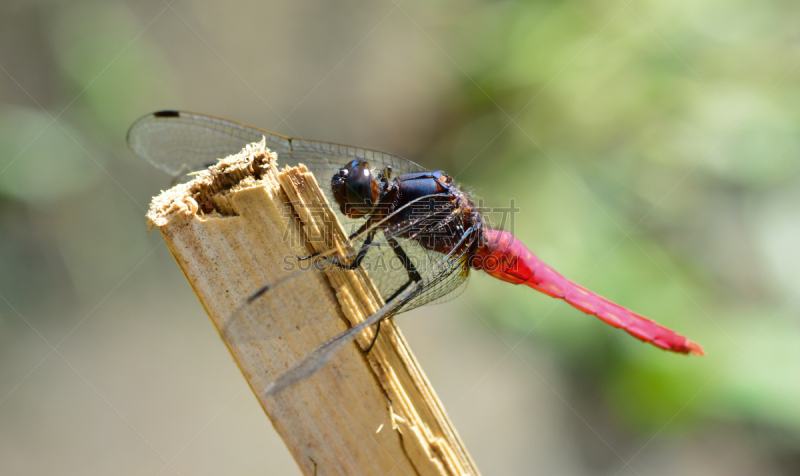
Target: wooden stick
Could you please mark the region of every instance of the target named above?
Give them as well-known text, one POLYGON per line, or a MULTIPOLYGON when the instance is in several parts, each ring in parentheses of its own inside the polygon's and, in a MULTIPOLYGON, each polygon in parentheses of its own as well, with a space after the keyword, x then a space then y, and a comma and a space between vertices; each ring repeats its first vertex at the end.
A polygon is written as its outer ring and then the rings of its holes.
POLYGON ((445 411, 393 321, 384 322, 374 348, 367 356, 360 350, 370 344, 372 330, 367 332, 313 376, 272 397, 263 396, 265 386, 319 344, 376 311, 384 302, 364 270, 298 271, 296 257, 333 248, 346 253, 347 238, 311 173, 301 166, 278 173, 275 156, 262 144, 253 144, 198 175, 193 181, 172 188, 154 199, 147 217, 161 232, 169 248, 264 409, 305 474, 350 474, 478 475, 478 471, 446 415, 445 411), (297 272, 301 277, 286 280, 249 305, 243 305, 256 289, 297 272))

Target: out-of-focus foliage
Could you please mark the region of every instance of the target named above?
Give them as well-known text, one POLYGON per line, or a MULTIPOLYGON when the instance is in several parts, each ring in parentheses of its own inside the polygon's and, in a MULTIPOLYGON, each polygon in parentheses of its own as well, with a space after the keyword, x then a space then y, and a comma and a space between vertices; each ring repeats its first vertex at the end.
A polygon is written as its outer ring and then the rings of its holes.
POLYGON ((703 358, 684 358, 657 352, 562 305, 531 296, 528 291, 487 282, 473 288, 473 303, 523 336, 530 332, 540 344, 550 343, 579 381, 596 379, 610 407, 634 428, 682 430, 712 418, 779 426, 800 434, 800 327, 797 322, 800 249, 798 193, 800 182, 800 44, 795 23, 800 7, 791 3, 705 2, 504 2, 477 3, 449 20, 451 35, 443 37, 463 73, 460 89, 451 96, 452 112, 435 150, 461 181, 477 184, 488 205, 503 206, 512 197, 520 209, 514 231, 541 257, 571 278, 702 343, 709 355, 703 358))

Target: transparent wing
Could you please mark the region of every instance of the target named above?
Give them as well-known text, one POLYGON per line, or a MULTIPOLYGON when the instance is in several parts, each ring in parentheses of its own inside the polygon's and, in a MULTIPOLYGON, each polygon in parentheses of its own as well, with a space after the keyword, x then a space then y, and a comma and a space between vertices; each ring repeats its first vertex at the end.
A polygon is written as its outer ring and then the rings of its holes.
POLYGON ((382 169, 392 167, 394 175, 427 171, 422 166, 394 155, 367 149, 320 141, 291 138, 258 128, 208 115, 179 111, 160 111, 142 117, 133 124, 128 132, 127 139, 129 146, 135 153, 155 166, 176 177, 205 168, 216 163, 219 159, 238 152, 247 144, 265 139, 268 148, 278 153, 278 160, 281 165, 295 166, 302 163, 312 172, 343 225, 347 228, 360 225, 363 221, 351 219, 339 213, 328 182, 336 171, 355 158, 367 160, 374 168, 382 169))
MULTIPOLYGON (((398 241, 408 259, 412 262, 422 278, 421 292, 414 295, 413 299, 399 305, 393 314, 405 312, 433 301, 444 302, 457 296, 452 292, 467 282, 469 269, 465 259, 458 263, 458 256, 448 256, 442 253, 424 248, 412 240, 403 239, 398 241)), ((392 296, 410 281, 408 272, 384 235, 380 235, 373 243, 369 245, 369 250, 361 264, 375 284, 385 301, 392 296)), ((363 240, 354 240, 354 245, 361 245, 363 240)), ((356 253, 345 258, 351 261, 356 253)))
MULTIPOLYGON (((392 167, 394 175, 427 171, 428 170, 413 162, 394 155, 378 151, 333 143, 303 139, 291 138, 291 149, 287 155, 286 163, 293 166, 302 163, 306 164, 310 169, 317 164, 337 169, 354 159, 363 159, 369 162, 371 166, 382 170, 387 167, 392 167)), ((284 163, 279 152, 279 161, 284 163)), ((317 166, 317 170, 324 170, 322 167, 317 166)))
POLYGON ((136 121, 129 130, 127 138, 130 148, 138 155, 157 167, 175 176, 204 168, 215 163, 219 159, 238 152, 248 143, 260 141, 264 136, 268 148, 278 153, 279 163, 293 166, 303 163, 314 173, 321 172, 322 176, 317 175, 318 181, 329 177, 332 172, 355 158, 361 158, 370 162, 373 167, 382 168, 390 165, 397 174, 425 171, 422 167, 412 162, 390 154, 372 150, 319 141, 291 138, 258 128, 208 115, 179 111, 161 111, 144 116, 136 121))
MULTIPOLYGON (((469 276, 468 253, 465 245, 465 249, 453 255, 444 258, 428 272, 423 275, 423 285, 408 299, 398 307, 394 314, 408 311, 427 304, 446 302, 456 297, 465 289, 469 276)), ((470 245, 477 240, 477 233, 468 235, 470 245)))
POLYGON ((215 164, 217 160, 239 151, 247 144, 265 139, 268 148, 278 153, 278 160, 281 165, 295 166, 303 163, 314 175, 345 229, 352 234, 364 221, 350 218, 340 213, 329 185, 329 180, 336 171, 355 158, 367 160, 372 166, 381 170, 391 166, 394 175, 427 171, 423 167, 394 155, 367 149, 326 142, 286 137, 258 128, 208 115, 179 111, 162 111, 143 116, 131 126, 127 138, 130 148, 138 155, 152 164, 176 177, 215 164))
MULTIPOLYGON (((469 232, 461 241, 460 250, 446 254, 426 249, 414 241, 404 240, 399 241, 407 255, 414 263, 421 277, 419 283, 413 283, 414 293, 402 293, 409 284, 410 278, 403 264, 399 262, 385 235, 377 230, 375 238, 367 247, 368 252, 361 266, 374 282, 385 302, 393 302, 385 316, 387 318, 432 302, 444 302, 457 296, 466 286, 470 270, 468 263, 469 252, 478 239, 480 232, 469 232), (400 300, 398 294, 402 292, 400 300)), ((249 335, 249 332, 231 332, 238 328, 258 325, 279 309, 297 297, 295 282, 299 280, 326 280, 322 270, 336 266, 322 261, 322 257, 317 257, 318 261, 314 266, 302 265, 281 279, 253 289, 252 297, 230 317, 222 331, 229 338, 236 335, 249 335)), ((275 336, 295 332, 294 323, 302 327, 331 319, 341 319, 338 315, 324 316, 318 315, 314 316, 298 315, 291 328, 272 330, 275 336)), ((341 263, 350 263, 364 244, 368 230, 351 241, 356 250, 350 254, 336 258, 341 263)), ((307 296, 309 300, 330 298, 327 296, 307 296)))
POLYGON ((312 375, 328 363, 333 356, 351 342, 362 332, 367 328, 391 316, 397 305, 403 302, 417 290, 418 284, 408 288, 393 300, 385 304, 379 311, 335 337, 320 345, 296 363, 288 370, 267 386, 265 390, 265 395, 273 395, 312 375))
POLYGON ((200 114, 172 111, 161 111, 144 116, 135 122, 128 131, 127 140, 130 147, 135 153, 157 167, 175 176, 204 168, 216 163, 217 159, 226 157, 239 151, 248 143, 260 141, 262 137, 266 138, 267 146, 280 154, 290 151, 290 138, 234 122, 200 114))
POLYGON ((268 395, 273 395, 312 375, 321 368, 340 350, 352 341, 368 327, 378 323, 400 312, 432 300, 449 292, 459 288, 467 276, 468 268, 466 264, 471 246, 479 236, 480 230, 474 228, 467 231, 459 242, 459 246, 446 254, 440 253, 440 261, 424 274, 422 280, 409 285, 377 312, 335 337, 320 345, 300 360, 268 386, 264 392, 268 395))

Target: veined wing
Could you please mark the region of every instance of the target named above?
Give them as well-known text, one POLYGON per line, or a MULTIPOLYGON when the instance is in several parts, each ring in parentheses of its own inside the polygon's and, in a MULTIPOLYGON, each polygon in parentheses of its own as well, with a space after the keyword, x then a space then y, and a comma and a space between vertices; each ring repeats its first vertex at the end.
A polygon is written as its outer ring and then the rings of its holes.
MULTIPOLYGON (((424 248, 414 240, 394 238, 420 275, 422 284, 418 292, 399 305, 393 314, 405 312, 430 303, 442 303, 454 298, 465 288, 469 276, 468 255, 467 251, 477 240, 477 234, 466 238, 463 249, 449 255, 424 248)), ((367 253, 360 266, 365 269, 376 286, 384 300, 388 300, 405 286, 411 278, 388 240, 382 232, 378 232, 375 239, 369 246, 367 253)), ((358 247, 355 252, 343 258, 342 262, 352 262, 357 254, 358 247)), ((353 247, 363 246, 363 238, 352 240, 353 247)))
POLYGON ((248 143, 260 141, 265 136, 269 148, 279 154, 288 152, 291 146, 290 138, 242 124, 206 115, 174 111, 160 111, 145 116, 136 121, 128 131, 127 140, 130 148, 138 155, 157 167, 175 176, 202 169, 216 163, 217 159, 226 157, 239 151, 248 143))
POLYGON ((463 235, 459 246, 449 253, 440 255, 440 260, 422 273, 422 280, 410 283, 405 287, 401 287, 396 294, 379 311, 335 337, 320 345, 296 363, 277 379, 267 386, 264 394, 273 395, 312 375, 325 365, 336 353, 350 343, 365 329, 399 313, 440 297, 443 289, 448 293, 456 289, 466 279, 469 268, 465 266, 469 256, 470 244, 477 240, 481 232, 480 228, 472 228, 463 235))
POLYGON ((426 171, 423 167, 405 159, 389 154, 373 150, 320 141, 292 138, 240 123, 202 114, 179 111, 160 111, 142 117, 133 124, 128 132, 128 144, 135 153, 157 167, 175 176, 201 169, 213 164, 219 159, 238 152, 248 143, 260 141, 264 136, 268 148, 278 153, 279 163, 293 166, 303 163, 313 172, 319 181, 324 182, 332 175, 334 171, 355 158, 365 159, 374 167, 382 169, 390 165, 397 174, 426 171))
MULTIPOLYGON (((424 248, 416 241, 384 233, 384 228, 377 224, 356 236, 350 241, 353 251, 343 255, 334 255, 332 250, 310 259, 318 261, 313 266, 296 261, 297 267, 279 280, 254 288, 248 300, 231 316, 222 332, 229 335, 249 334, 230 331, 241 326, 252 326, 280 308, 290 304, 290 300, 297 298, 295 288, 292 284, 295 280, 324 279, 323 270, 336 268, 336 263, 349 264, 354 262, 360 250, 366 246, 367 254, 359 266, 366 271, 386 303, 393 303, 386 311, 384 319, 432 302, 444 302, 457 296, 466 287, 470 269, 468 262, 470 252, 483 232, 478 229, 472 229, 462 237, 450 253, 442 253, 424 248), (407 257, 411 260, 421 279, 413 284, 413 292, 404 292, 409 286, 410 276, 392 248, 392 242, 398 243, 407 257), (374 231, 373 240, 368 245, 365 238, 374 231)), ((338 315, 324 316, 306 316, 298 315, 301 328, 311 323, 329 319, 339 319, 338 315)), ((407 223, 396 230, 399 234, 409 228, 419 227, 419 223, 407 223)), ((293 329, 282 329, 276 336, 283 332, 293 332, 293 329)))
POLYGON ((384 152, 327 142, 303 139, 290 138, 291 150, 286 154, 287 160, 283 161, 279 152, 279 161, 292 165, 302 163, 308 166, 310 170, 315 170, 315 165, 331 167, 338 169, 354 159, 363 159, 370 163, 371 167, 382 170, 387 167, 391 167, 394 175, 428 171, 423 167, 406 159, 384 152))
POLYGON ((367 328, 391 316, 399 304, 405 301, 417 291, 420 283, 416 283, 405 289, 402 293, 386 304, 377 312, 335 337, 320 345, 296 363, 288 370, 265 388, 265 395, 274 395, 302 380, 312 375, 328 363, 333 356, 351 342, 362 332, 367 328))

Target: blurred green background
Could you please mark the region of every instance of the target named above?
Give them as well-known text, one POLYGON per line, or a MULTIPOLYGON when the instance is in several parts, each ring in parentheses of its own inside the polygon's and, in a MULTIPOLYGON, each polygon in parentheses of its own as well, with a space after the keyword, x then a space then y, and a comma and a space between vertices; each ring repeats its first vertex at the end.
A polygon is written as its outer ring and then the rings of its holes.
POLYGON ((660 351, 548 297, 474 273, 468 292, 449 304, 418 309, 397 319, 483 474, 701 475, 800 474, 800 205, 800 59, 799 4, 783 1, 457 1, 95 2, 9 1, 0 8, 0 474, 300 474, 255 400, 157 233, 147 234, 144 215, 151 197, 169 186, 170 178, 134 156, 123 142, 128 125, 144 113, 167 108, 204 112, 287 134, 385 150, 449 173, 492 206, 517 205, 514 233, 536 254, 568 277, 701 343, 709 355, 689 358, 660 351))

